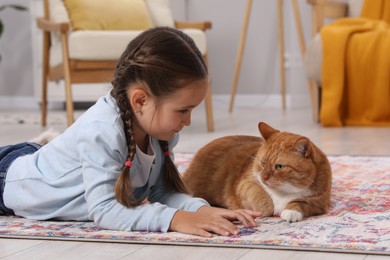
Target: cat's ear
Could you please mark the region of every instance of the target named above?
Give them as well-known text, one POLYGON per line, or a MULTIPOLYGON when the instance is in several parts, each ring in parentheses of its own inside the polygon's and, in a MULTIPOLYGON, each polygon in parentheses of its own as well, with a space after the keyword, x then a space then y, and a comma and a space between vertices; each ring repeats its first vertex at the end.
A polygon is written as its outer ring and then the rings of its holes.
POLYGON ((266 141, 271 135, 278 132, 281 132, 273 128, 267 124, 263 122, 261 122, 258 124, 258 128, 261 134, 266 141))
POLYGON ((294 147, 296 151, 297 151, 303 155, 306 159, 311 154, 312 150, 311 144, 309 139, 302 137, 304 138, 301 138, 296 142, 294 147))

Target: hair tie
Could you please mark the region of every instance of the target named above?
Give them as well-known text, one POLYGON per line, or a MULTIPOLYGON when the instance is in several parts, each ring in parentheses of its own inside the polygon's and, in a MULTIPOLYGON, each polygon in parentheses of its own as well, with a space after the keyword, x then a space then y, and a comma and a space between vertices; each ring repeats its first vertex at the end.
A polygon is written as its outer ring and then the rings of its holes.
POLYGON ((164 152, 165 157, 166 156, 169 156, 170 155, 170 151, 168 150, 164 152))
POLYGON ((125 167, 126 166, 130 168, 132 166, 132 162, 130 161, 126 161, 125 163, 125 167))

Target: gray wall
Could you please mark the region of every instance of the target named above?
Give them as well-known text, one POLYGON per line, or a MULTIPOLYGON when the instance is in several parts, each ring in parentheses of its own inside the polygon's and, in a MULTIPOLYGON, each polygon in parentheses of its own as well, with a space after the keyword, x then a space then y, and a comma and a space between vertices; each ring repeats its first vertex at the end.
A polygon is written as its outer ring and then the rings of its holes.
MULTIPOLYGON (((209 53, 210 71, 214 93, 228 96, 231 90, 234 69, 246 2, 245 0, 171 0, 174 17, 181 20, 186 19, 191 21, 208 20, 212 22, 213 28, 207 32, 209 53)), ((271 0, 255 0, 253 4, 246 45, 238 88, 238 95, 246 94, 255 95, 277 95, 280 90, 280 80, 277 26, 277 1, 271 0)), ((2 58, 0 65, 0 101, 5 98, 20 97, 33 97, 32 52, 31 22, 34 21, 31 12, 20 12, 9 9, 0 12, 0 16, 5 26, 4 34, 0 39, 0 51, 2 58)), ((296 104, 309 105, 307 87, 302 67, 298 43, 292 11, 291 1, 284 1, 285 37, 285 47, 287 55, 291 58, 287 63, 291 66, 286 69, 287 91, 292 98, 297 97, 296 104)), ((304 27, 307 40, 309 39, 310 23, 310 10, 305 0, 300 0, 301 14, 303 18, 304 27)), ((19 4, 29 7, 33 0, 0 0, 0 5, 7 3, 19 4)))
MULTIPOLYGON (((16 11, 10 8, 7 8, 0 12, 0 18, 2 21, 4 26, 4 30, 0 40, 0 52, 2 59, 0 62, 0 96, 33 96, 33 81, 32 68, 33 64, 32 57, 32 46, 31 23, 31 11, 16 11)), ((29 8, 29 0, 0 0, 0 6, 6 4, 17 4, 29 8)))

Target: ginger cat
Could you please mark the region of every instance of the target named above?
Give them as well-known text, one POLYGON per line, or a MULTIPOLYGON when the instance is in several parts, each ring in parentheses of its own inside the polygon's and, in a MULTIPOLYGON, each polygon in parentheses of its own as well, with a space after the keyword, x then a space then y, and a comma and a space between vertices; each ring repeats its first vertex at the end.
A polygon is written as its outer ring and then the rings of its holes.
POLYGON ((216 139, 202 148, 197 152, 190 165, 183 175, 186 184, 193 195, 205 199, 212 205, 233 209, 245 208, 261 212, 263 217, 276 215, 289 222, 301 221, 303 218, 326 213, 330 206, 331 182, 331 170, 329 162, 325 154, 306 137, 291 133, 279 131, 260 121, 258 128, 263 138, 251 136, 229 136, 216 139))

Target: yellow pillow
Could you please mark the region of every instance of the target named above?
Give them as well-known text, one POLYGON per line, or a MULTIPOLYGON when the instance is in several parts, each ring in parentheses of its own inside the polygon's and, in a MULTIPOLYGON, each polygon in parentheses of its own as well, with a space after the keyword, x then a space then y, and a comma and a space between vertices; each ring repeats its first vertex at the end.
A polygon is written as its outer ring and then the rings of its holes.
POLYGON ((72 29, 75 30, 143 30, 152 27, 151 19, 146 5, 144 0, 63 0, 71 21, 72 29))

